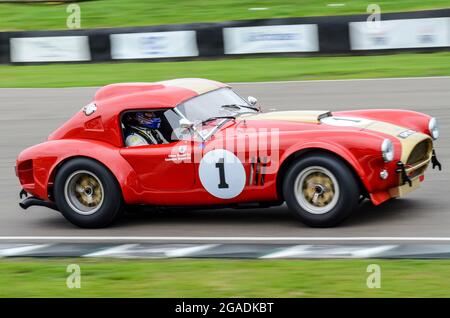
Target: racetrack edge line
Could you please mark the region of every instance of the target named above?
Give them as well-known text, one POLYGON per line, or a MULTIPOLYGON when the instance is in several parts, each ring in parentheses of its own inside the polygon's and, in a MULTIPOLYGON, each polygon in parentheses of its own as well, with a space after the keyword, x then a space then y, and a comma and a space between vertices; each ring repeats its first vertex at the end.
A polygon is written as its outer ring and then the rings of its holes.
POLYGON ((429 241, 441 241, 443 242, 450 241, 450 237, 211 237, 201 236, 197 237, 181 236, 179 237, 173 236, 95 236, 1 236, 0 241, 31 241, 35 240, 60 241, 68 241, 72 240, 85 241, 157 241, 429 241))
MULTIPOLYGON (((411 80, 444 79, 450 79, 450 76, 412 76, 410 77, 388 77, 360 78, 338 79, 322 79, 300 80, 261 81, 247 82, 227 82, 227 84, 234 85, 241 85, 264 84, 278 84, 301 83, 310 83, 333 82, 343 82, 366 81, 379 81, 402 80, 411 80)), ((78 86, 56 87, 0 87, 0 89, 16 90, 27 89, 45 90, 48 89, 93 89, 98 88, 103 86, 96 85, 91 86, 78 86)))
POLYGON ((263 84, 274 84, 297 83, 310 83, 333 82, 342 82, 365 81, 378 81, 401 80, 413 80, 436 79, 450 79, 450 76, 414 76, 410 77, 397 77, 361 78, 339 79, 325 79, 297 80, 275 81, 266 81, 244 82, 230 82, 227 84, 238 85, 242 85, 263 84))

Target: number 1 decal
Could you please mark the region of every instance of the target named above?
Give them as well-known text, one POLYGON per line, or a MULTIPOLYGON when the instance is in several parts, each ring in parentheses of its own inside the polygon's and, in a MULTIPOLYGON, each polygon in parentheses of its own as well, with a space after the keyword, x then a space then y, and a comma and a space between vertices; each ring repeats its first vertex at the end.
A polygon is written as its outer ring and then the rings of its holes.
POLYGON ((218 168, 219 172, 219 176, 220 182, 218 185, 219 190, 220 189, 224 189, 229 188, 229 185, 226 183, 225 176, 224 158, 220 158, 218 162, 215 164, 216 168, 218 168))
POLYGON ((199 177, 202 185, 206 191, 215 197, 223 199, 230 199, 239 195, 244 190, 246 179, 246 173, 243 164, 237 156, 231 152, 225 149, 215 149, 206 153, 200 161, 199 170, 199 177))

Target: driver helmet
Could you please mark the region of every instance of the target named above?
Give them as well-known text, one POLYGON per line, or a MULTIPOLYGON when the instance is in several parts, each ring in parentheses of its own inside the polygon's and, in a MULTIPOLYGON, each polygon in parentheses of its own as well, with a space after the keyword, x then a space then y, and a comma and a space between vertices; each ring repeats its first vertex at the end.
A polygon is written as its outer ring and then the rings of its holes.
POLYGON ((159 128, 161 124, 161 120, 158 116, 157 118, 154 113, 150 112, 137 112, 136 115, 136 119, 139 124, 143 127, 151 129, 159 129, 159 128))

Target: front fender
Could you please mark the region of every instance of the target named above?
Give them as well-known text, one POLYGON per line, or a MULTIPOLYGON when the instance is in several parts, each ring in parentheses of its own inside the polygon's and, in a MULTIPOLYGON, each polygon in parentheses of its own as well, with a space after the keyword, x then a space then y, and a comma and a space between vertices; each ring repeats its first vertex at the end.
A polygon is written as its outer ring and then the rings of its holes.
MULTIPOLYGON (((295 137, 296 142, 287 145, 288 141, 282 142, 281 149, 287 149, 280 155, 280 166, 285 162, 290 162, 288 159, 295 154, 315 149, 329 152, 341 158, 352 168, 361 181, 368 193, 384 190, 396 185, 398 182, 396 171, 396 163, 401 153, 401 146, 399 142, 394 141, 394 146, 396 154, 396 158, 390 163, 385 163, 382 158, 380 147, 385 136, 368 131, 354 130, 341 131, 329 131, 311 132, 307 134, 299 134, 295 137), (379 173, 385 169, 390 173, 388 178, 383 180, 379 177, 379 173)), ((294 140, 294 138, 285 138, 279 140, 294 140)))
POLYGON ((282 166, 286 159, 287 159, 296 153, 303 152, 311 150, 320 150, 329 152, 334 154, 346 161, 353 169, 359 177, 366 189, 370 190, 370 183, 365 173, 365 171, 358 160, 356 158, 350 151, 341 145, 334 143, 318 141, 311 142, 301 143, 293 145, 286 150, 283 154, 280 159, 280 166, 282 166))

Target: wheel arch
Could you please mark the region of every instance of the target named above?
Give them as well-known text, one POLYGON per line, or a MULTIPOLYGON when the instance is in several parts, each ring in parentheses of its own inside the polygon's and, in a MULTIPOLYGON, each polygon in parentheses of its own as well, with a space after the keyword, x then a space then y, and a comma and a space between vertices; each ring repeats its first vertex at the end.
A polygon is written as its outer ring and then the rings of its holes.
POLYGON ((289 168, 299 157, 304 156, 310 156, 316 154, 325 154, 333 156, 344 163, 348 167, 355 177, 357 181, 361 191, 363 195, 368 196, 368 192, 367 187, 361 175, 362 168, 357 163, 356 159, 352 160, 346 155, 326 148, 316 147, 307 147, 294 151, 284 158, 281 163, 278 171, 276 179, 276 183, 277 193, 280 198, 284 199, 283 196, 282 185, 283 187, 283 180, 289 168))
MULTIPOLYGON (((64 165, 73 160, 81 158, 91 160, 99 164, 106 169, 111 173, 118 184, 123 198, 127 202, 132 201, 134 197, 134 191, 130 191, 131 189, 125 187, 130 184, 129 176, 127 176, 122 172, 125 172, 116 165, 109 165, 102 160, 98 158, 92 156, 81 154, 83 155, 76 155, 70 156, 63 158, 56 163, 51 169, 48 180, 47 185, 47 192, 50 199, 54 201, 53 193, 53 189, 56 176, 58 172, 64 165)), ((133 177, 135 175, 134 171, 130 166, 130 171, 133 177)))

